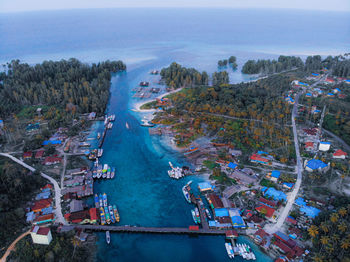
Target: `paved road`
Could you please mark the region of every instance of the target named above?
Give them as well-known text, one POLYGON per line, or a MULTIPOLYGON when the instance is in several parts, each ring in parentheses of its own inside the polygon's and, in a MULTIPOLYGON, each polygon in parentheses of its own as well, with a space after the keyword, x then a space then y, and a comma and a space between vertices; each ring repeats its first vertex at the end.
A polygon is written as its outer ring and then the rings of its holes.
POLYGON ((28 231, 22 234, 15 240, 14 240, 8 248, 4 255, 3 256, 0 260, 0 262, 6 262, 7 257, 10 255, 11 251, 15 250, 15 247, 16 245, 19 241, 30 233, 30 230, 28 230, 28 231))
MULTIPOLYGON (((40 175, 48 180, 54 185, 55 193, 55 205, 56 223, 61 223, 66 224, 66 222, 62 214, 61 201, 61 190, 56 180, 47 175, 42 172, 40 172, 40 175)), ((0 153, 1 156, 7 157, 14 161, 33 172, 37 170, 36 169, 28 165, 19 159, 9 154, 5 153, 0 153)))
POLYGON ((273 233, 277 231, 281 228, 291 209, 295 201, 295 199, 299 191, 301 185, 302 179, 302 172, 303 170, 302 159, 300 155, 298 138, 297 135, 297 131, 295 122, 295 118, 297 114, 298 101, 301 93, 298 93, 295 99, 295 102, 292 113, 292 120, 294 140, 296 154, 297 160, 296 170, 297 172, 297 180, 295 184, 294 188, 290 194, 289 193, 288 199, 286 205, 280 214, 276 223, 274 224, 270 224, 266 225, 265 230, 269 233, 273 233))

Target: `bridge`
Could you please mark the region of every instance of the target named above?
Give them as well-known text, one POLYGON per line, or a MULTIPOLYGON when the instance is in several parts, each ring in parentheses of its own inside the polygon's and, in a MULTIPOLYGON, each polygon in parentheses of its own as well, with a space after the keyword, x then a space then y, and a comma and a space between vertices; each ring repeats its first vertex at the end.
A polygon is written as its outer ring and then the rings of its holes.
POLYGON ((179 227, 147 227, 127 226, 129 225, 121 226, 97 225, 71 225, 67 226, 65 225, 61 227, 61 231, 67 231, 75 229, 79 229, 97 231, 107 231, 121 233, 142 233, 165 234, 176 234, 199 235, 225 235, 226 231, 225 230, 221 230, 207 229, 201 228, 198 230, 190 230, 189 228, 179 227))

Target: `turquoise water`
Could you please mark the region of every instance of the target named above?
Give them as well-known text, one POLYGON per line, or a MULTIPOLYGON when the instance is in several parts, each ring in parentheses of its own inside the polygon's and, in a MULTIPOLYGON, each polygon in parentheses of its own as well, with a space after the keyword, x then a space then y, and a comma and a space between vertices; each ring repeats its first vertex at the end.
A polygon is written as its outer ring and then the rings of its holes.
MULTIPOLYGON (((121 217, 121 224, 149 226, 187 226, 193 223, 190 213, 190 206, 183 198, 181 188, 188 180, 200 181, 201 177, 192 177, 177 181, 172 180, 167 176, 168 160, 177 165, 186 164, 186 160, 166 145, 162 144, 157 137, 149 137, 147 129, 139 126, 139 121, 144 115, 131 111, 137 99, 131 98, 131 90, 142 80, 153 82, 156 77, 150 76, 149 71, 167 66, 173 61, 213 73, 217 68, 217 60, 236 55, 239 66, 237 71, 229 70, 231 82, 248 81, 251 77, 240 73, 241 66, 247 59, 268 58, 275 58, 280 54, 306 55, 311 54, 337 54, 347 52, 350 41, 350 28, 349 13, 270 10, 174 9, 113 9, 109 10, 88 10, 37 12, 12 14, 0 14, 0 64, 16 58, 29 63, 37 63, 48 59, 57 60, 75 57, 85 62, 96 62, 106 59, 121 59, 128 64, 128 72, 112 76, 111 95, 108 112, 117 116, 113 129, 108 133, 103 147, 105 151, 101 161, 117 168, 117 174, 114 180, 95 182, 95 192, 107 192, 110 203, 117 204, 121 217), (130 130, 124 125, 128 122, 130 130)), ((112 245, 106 245, 104 234, 99 234, 97 261, 222 261, 229 260, 226 254, 223 237, 200 237, 129 234, 112 234, 112 245)), ((271 261, 264 255, 255 249, 259 261, 271 261)), ((239 241, 247 241, 243 237, 239 241)))

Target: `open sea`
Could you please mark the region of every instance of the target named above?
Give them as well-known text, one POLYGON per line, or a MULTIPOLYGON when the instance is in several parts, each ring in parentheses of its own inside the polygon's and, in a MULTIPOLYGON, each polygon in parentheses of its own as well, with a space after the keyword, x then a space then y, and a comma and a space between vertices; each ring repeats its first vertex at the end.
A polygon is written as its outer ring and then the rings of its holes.
MULTIPOLYGON (((0 64, 6 63, 14 58, 32 64, 48 60, 58 60, 74 57, 88 63, 111 59, 121 59, 128 65, 127 72, 113 75, 111 86, 111 95, 107 113, 116 115, 116 120, 112 130, 108 132, 103 146, 104 152, 101 162, 116 167, 117 173, 114 180, 95 182, 95 193, 107 193, 109 202, 118 206, 122 225, 161 226, 187 226, 193 223, 190 211, 191 207, 184 199, 180 188, 189 180, 193 180, 195 184, 204 178, 192 176, 178 181, 171 180, 167 174, 169 160, 176 165, 186 164, 186 160, 159 139, 148 134, 148 129, 138 125, 144 114, 131 111, 139 100, 132 98, 131 90, 137 86, 140 81, 150 81, 153 86, 160 76, 150 76, 149 71, 167 66, 174 61, 212 73, 217 69, 217 61, 233 55, 237 57, 239 68, 235 71, 229 70, 231 82, 235 83, 253 79, 239 72, 246 59, 275 58, 280 54, 305 56, 309 54, 334 55, 348 52, 350 40, 350 13, 317 12, 290 10, 171 9, 101 9, 99 10, 80 10, 0 14, 0 64), (130 127, 126 129, 126 121, 130 127)), ((97 261, 229 261, 224 244, 224 237, 193 237, 173 235, 112 234, 111 245, 106 245, 104 234, 99 234, 97 261)), ((258 250, 251 242, 258 261, 272 261, 268 257, 258 250)), ((104 127, 100 122, 93 126, 92 136, 104 127)), ((239 238, 239 242, 248 242, 247 238, 239 238)), ((234 261, 242 261, 240 257, 234 261)))

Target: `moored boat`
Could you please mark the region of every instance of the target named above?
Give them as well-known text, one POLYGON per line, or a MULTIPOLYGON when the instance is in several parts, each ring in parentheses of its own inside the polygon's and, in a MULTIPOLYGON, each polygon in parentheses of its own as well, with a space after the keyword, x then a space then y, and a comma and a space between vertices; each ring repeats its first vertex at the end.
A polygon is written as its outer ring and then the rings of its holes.
POLYGON ((107 207, 107 196, 105 192, 103 195, 103 206, 106 207, 107 207))
POLYGON ((234 255, 232 251, 231 252, 232 248, 231 244, 226 242, 225 245, 226 250, 228 255, 230 259, 234 258, 234 255))
POLYGON ((115 219, 113 210, 112 206, 108 206, 110 216, 112 224, 113 222, 114 224, 116 220, 115 219))
POLYGON ((111 173, 111 179, 113 179, 115 175, 115 169, 113 166, 111 173))
POLYGON ((118 211, 116 205, 113 205, 113 209, 114 215, 116 222, 119 222, 120 220, 119 212, 118 211))
POLYGON ((100 207, 100 213, 101 225, 105 225, 106 222, 105 217, 105 213, 103 207, 100 207))
POLYGON ((126 121, 126 128, 129 129, 129 125, 126 121))
POLYGON ((191 203, 190 190, 191 190, 190 185, 192 182, 193 181, 189 181, 187 184, 182 187, 182 191, 185 198, 187 202, 191 203))
POLYGON ((94 199, 95 203, 95 207, 98 208, 99 208, 99 198, 97 194, 95 194, 94 199))
POLYGON ((111 220, 108 208, 106 205, 104 208, 107 225, 108 224, 112 223, 111 222, 111 220))
POLYGON ((101 193, 99 196, 99 203, 100 207, 103 207, 103 197, 101 193))
POLYGON ((187 155, 195 152, 199 150, 199 148, 197 147, 191 147, 191 148, 185 151, 184 154, 185 155, 187 155))
POLYGON ((106 240, 107 244, 110 244, 110 232, 108 231, 106 231, 106 240))
POLYGON ((209 210, 206 208, 205 211, 208 218, 208 219, 212 219, 212 217, 209 210))
POLYGON ((192 217, 194 222, 197 224, 198 224, 198 223, 195 212, 194 210, 191 210, 192 217))

